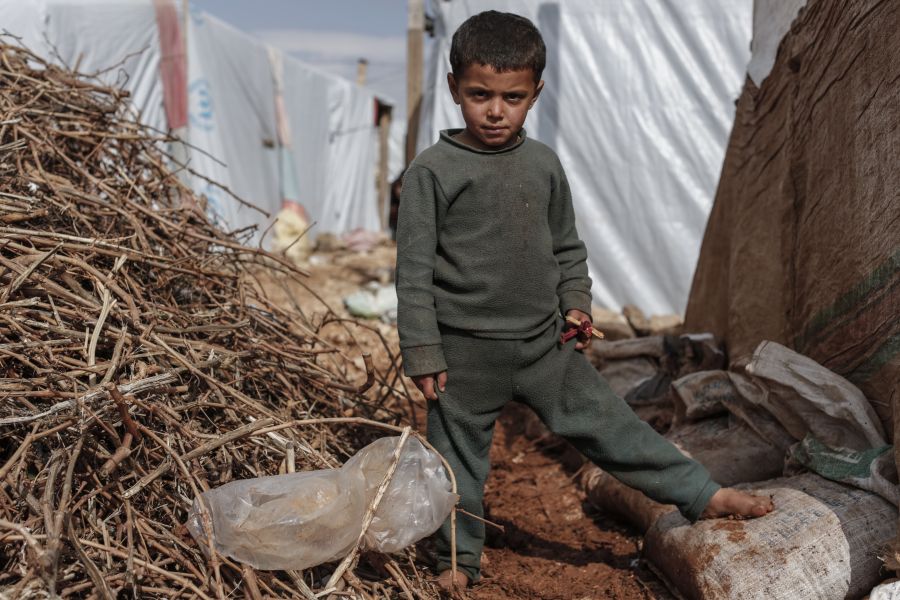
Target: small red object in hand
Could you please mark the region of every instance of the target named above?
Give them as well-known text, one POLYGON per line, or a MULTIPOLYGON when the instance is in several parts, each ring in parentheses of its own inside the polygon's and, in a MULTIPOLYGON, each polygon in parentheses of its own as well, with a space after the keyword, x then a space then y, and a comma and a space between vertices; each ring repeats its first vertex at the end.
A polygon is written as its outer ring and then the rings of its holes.
POLYGON ((593 333, 593 328, 591 322, 587 320, 583 320, 579 326, 571 328, 562 332, 560 339, 561 343, 564 344, 576 336, 581 336, 586 339, 589 339, 593 333))

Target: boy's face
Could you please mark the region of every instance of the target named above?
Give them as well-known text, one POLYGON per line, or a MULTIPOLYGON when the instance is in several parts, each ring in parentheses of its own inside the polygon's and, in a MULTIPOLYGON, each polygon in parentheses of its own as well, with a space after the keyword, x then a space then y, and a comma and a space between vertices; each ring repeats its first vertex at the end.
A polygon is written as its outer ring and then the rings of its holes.
POLYGON ((448 82, 454 102, 460 106, 466 127, 461 140, 476 148, 484 150, 498 150, 514 143, 530 109, 534 104, 543 87, 543 81, 535 83, 533 70, 529 69, 501 72, 497 72, 492 66, 474 64, 467 66, 458 79, 452 73, 448 74, 448 82))

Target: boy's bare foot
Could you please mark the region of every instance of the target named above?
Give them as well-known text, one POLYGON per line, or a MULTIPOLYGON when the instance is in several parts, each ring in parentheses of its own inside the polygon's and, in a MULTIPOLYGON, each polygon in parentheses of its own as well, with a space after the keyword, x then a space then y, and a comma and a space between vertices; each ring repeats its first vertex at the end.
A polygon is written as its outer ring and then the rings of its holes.
POLYGON ((701 518, 715 518, 722 517, 751 518, 762 517, 775 509, 771 498, 753 495, 746 492, 730 488, 721 488, 712 496, 707 507, 702 513, 701 518))
POLYGON ((439 588, 445 591, 449 592, 453 591, 455 585, 455 590, 464 590, 469 584, 469 577, 463 572, 459 570, 456 571, 456 577, 454 582, 453 573, 452 569, 447 569, 439 574, 435 581, 439 588))

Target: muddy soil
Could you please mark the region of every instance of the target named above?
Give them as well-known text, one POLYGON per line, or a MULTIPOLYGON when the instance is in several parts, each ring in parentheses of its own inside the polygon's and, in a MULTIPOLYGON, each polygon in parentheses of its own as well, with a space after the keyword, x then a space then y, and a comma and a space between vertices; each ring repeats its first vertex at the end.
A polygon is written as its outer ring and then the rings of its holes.
POLYGON ((503 413, 498 423, 491 453, 491 471, 485 491, 486 518, 504 527, 504 533, 489 527, 483 580, 468 593, 473 600, 575 600, 671 598, 665 588, 640 559, 641 538, 637 531, 605 515, 587 502, 583 493, 574 482, 576 473, 565 465, 572 464, 571 449, 554 436, 548 435, 530 441, 522 432, 522 411, 529 410, 512 404, 503 413))
MULTIPOLYGON (((498 421, 491 453, 491 471, 485 493, 486 517, 506 529, 502 533, 489 526, 483 579, 465 594, 470 600, 533 600, 668 599, 673 598, 640 559, 641 538, 637 531, 593 508, 575 483, 575 475, 566 444, 548 434, 535 439, 524 436, 522 407, 511 404, 498 421)), ((265 285, 276 296, 286 302, 289 294, 313 318, 327 311, 316 295, 338 315, 349 317, 341 299, 371 281, 384 280, 393 265, 396 250, 390 245, 380 246, 367 253, 323 252, 313 265, 303 265, 310 273, 306 288, 295 286, 286 290, 278 286, 265 285)), ((330 342, 347 348, 347 354, 358 356, 360 351, 372 352, 377 366, 398 353, 397 327, 371 320, 348 331, 332 325, 325 332, 330 342)), ((423 401, 417 396, 412 410, 418 427, 422 428, 423 401)), ((362 373, 361 361, 355 366, 362 373)))

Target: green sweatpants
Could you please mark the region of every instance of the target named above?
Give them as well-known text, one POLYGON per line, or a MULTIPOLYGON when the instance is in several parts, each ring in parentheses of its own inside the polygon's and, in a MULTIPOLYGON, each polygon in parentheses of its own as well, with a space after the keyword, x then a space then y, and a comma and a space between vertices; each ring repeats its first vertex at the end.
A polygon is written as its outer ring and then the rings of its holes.
MULTIPOLYGON (((442 344, 448 367, 448 382, 438 401, 428 402, 427 440, 445 457, 456 475, 461 509, 483 517, 483 490, 489 467, 489 454, 495 421, 504 405, 514 399, 531 407, 551 431, 567 439, 590 460, 623 482, 661 503, 674 504, 691 522, 697 519, 719 487, 701 464, 689 459, 643 421, 612 390, 583 354, 574 350, 575 339, 561 346, 559 339, 563 324, 562 319, 534 338, 514 340, 480 338, 457 330, 442 330, 442 344)), ((485 532, 481 522, 461 514, 457 518, 457 565, 474 581, 478 579, 485 532)), ((439 572, 451 566, 449 518, 437 535, 439 572)))

